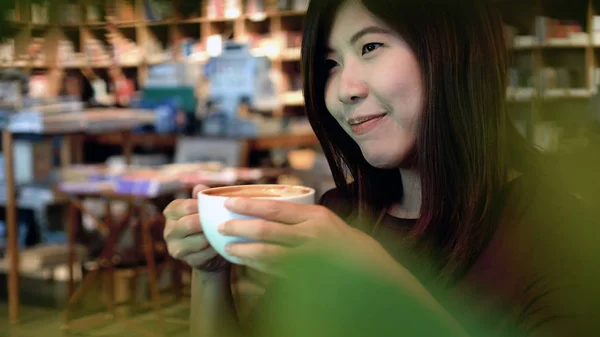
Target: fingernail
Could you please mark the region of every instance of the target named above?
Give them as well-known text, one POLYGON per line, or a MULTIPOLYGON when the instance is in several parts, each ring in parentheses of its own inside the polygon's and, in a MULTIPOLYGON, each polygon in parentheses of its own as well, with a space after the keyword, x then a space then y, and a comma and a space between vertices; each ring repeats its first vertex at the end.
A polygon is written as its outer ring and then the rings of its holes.
POLYGON ((218 232, 222 234, 225 234, 225 224, 223 223, 224 224, 220 224, 217 229, 218 229, 218 232))
POLYGON ((228 254, 232 255, 232 251, 231 244, 229 244, 225 246, 225 252, 228 254))

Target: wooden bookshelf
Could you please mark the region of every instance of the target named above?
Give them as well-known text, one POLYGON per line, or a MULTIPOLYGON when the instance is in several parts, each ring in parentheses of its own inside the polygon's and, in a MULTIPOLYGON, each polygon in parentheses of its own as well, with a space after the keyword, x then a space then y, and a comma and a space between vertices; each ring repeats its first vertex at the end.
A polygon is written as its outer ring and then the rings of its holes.
MULTIPOLYGON (((236 17, 208 17, 206 2, 198 0, 198 16, 187 17, 175 7, 170 16, 154 21, 148 19, 145 7, 145 0, 118 1, 114 0, 89 0, 57 1, 56 5, 48 6, 48 22, 35 22, 31 7, 31 0, 10 0, 15 2, 15 16, 11 24, 16 28, 14 64, 0 64, 0 68, 14 67, 23 69, 28 75, 37 70, 75 70, 89 67, 103 73, 112 66, 128 68, 135 72, 137 83, 141 86, 146 80, 149 66, 165 62, 189 62, 201 65, 208 57, 200 57, 193 60, 187 60, 174 54, 170 57, 156 57, 150 54, 148 46, 153 43, 169 48, 180 50, 179 44, 185 36, 206 45, 207 37, 218 34, 239 41, 247 41, 250 34, 261 34, 274 40, 290 31, 300 35, 305 11, 281 10, 274 8, 266 8, 261 14, 260 21, 254 21, 256 15, 244 13, 236 17), (96 39, 109 46, 108 40, 111 33, 118 34, 135 43, 143 56, 138 60, 121 63, 113 61, 94 63, 84 61, 65 64, 59 61, 59 41, 64 40, 71 41, 76 53, 85 54, 85 44, 92 39, 96 39), (46 56, 44 62, 35 63, 29 59, 18 59, 22 55, 26 55, 35 38, 44 38, 43 49, 46 56), (87 6, 100 3, 108 5, 107 16, 86 20, 87 6), (66 6, 77 6, 78 16, 82 19, 75 22, 64 22, 66 6)), ((283 96, 295 96, 298 90, 299 66, 285 66, 286 63, 299 63, 300 58, 299 45, 287 49, 285 39, 276 55, 269 54, 274 69, 281 72, 286 92, 292 92, 283 96)), ((295 99, 284 104, 285 108, 275 114, 283 114, 289 108, 293 111, 299 102, 295 99)), ((49 83, 50 92, 58 92, 62 83, 49 83)))
MULTIPOLYGON (((500 7, 506 24, 519 31, 511 42, 511 67, 527 74, 520 73, 518 85, 510 85, 507 100, 512 104, 527 104, 530 110, 527 123, 527 136, 533 141, 535 126, 540 122, 548 119, 547 114, 553 104, 558 102, 578 106, 589 103, 591 98, 597 94, 598 80, 598 49, 595 39, 594 27, 600 29, 599 25, 594 23, 594 17, 598 14, 594 0, 580 0, 571 2, 551 0, 533 0, 529 1, 511 0, 496 0, 500 7), (582 28, 580 32, 574 31, 564 36, 551 31, 549 21, 540 21, 541 18, 560 20, 562 26, 565 21, 582 28), (564 78, 568 78, 568 85, 564 84, 564 78), (568 70, 569 76, 563 76, 568 70)), ((570 113, 577 113, 572 109, 568 109, 570 113)))
MULTIPOLYGON (((274 39, 288 32, 301 33, 305 12, 272 8, 266 8, 257 22, 255 14, 243 13, 235 18, 221 17, 209 17, 205 1, 189 2, 180 0, 179 3, 196 8, 192 11, 175 9, 171 15, 153 21, 148 19, 143 0, 73 0, 68 2, 79 6, 81 20, 77 22, 65 22, 61 20, 62 6, 51 6, 48 22, 32 21, 31 0, 10 0, 15 2, 16 10, 12 25, 16 29, 15 42, 15 52, 19 55, 26 54, 34 38, 43 36, 45 41, 42 47, 46 54, 46 59, 38 62, 22 61, 13 65, 0 64, 0 68, 16 66, 28 73, 50 69, 61 71, 74 70, 90 67, 103 75, 114 65, 125 67, 141 87, 145 83, 149 67, 167 61, 189 62, 200 65, 208 58, 201 56, 191 61, 176 57, 158 58, 149 54, 149 47, 153 42, 163 48, 174 47, 179 50, 179 44, 184 36, 206 44, 208 37, 217 34, 240 41, 247 41, 250 34, 261 34, 274 39), (65 39, 72 41, 77 52, 83 53, 85 43, 93 38, 106 41, 109 26, 115 28, 118 33, 135 42, 143 55, 141 59, 116 65, 112 61, 99 63, 79 62, 66 65, 58 62, 57 47, 58 41, 65 39), (86 20, 86 6, 99 2, 115 4, 115 10, 107 16, 86 20)), ((533 125, 542 118, 542 111, 547 103, 559 100, 588 100, 596 95, 600 64, 600 39, 594 39, 595 16, 600 14, 594 0, 580 0, 569 2, 554 0, 495 0, 502 10, 506 25, 518 27, 518 34, 532 37, 532 44, 512 44, 513 59, 527 62, 533 83, 521 83, 510 88, 509 92, 529 90, 529 95, 508 95, 507 100, 512 104, 530 104, 532 113, 529 124, 533 125), (543 38, 535 28, 538 17, 577 21, 587 36, 584 40, 569 41, 543 38), (561 88, 553 88, 548 92, 542 78, 546 67, 559 68, 570 59, 576 59, 578 75, 577 85, 561 88)), ((276 115, 302 111, 303 101, 300 89, 300 50, 297 44, 289 49, 283 42, 275 54, 269 54, 274 69, 281 73, 284 85, 282 99, 284 106, 276 115)), ((50 92, 57 92, 61 82, 50 83, 50 92)))

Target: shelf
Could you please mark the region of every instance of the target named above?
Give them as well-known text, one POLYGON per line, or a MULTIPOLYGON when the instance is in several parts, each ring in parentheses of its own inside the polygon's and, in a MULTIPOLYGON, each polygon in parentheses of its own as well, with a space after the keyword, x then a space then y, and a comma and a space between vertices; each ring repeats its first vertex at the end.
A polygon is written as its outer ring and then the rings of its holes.
MULTIPOLYGON (((254 16, 262 13, 256 13, 252 14, 243 14, 237 17, 216 17, 212 18, 208 17, 201 17, 184 19, 182 20, 172 19, 160 21, 137 20, 133 21, 118 21, 96 22, 66 23, 60 23, 56 25, 48 23, 41 24, 39 23, 33 23, 26 21, 18 21, 12 20, 8 23, 19 26, 30 26, 40 28, 46 28, 54 26, 62 28, 75 28, 104 27, 108 24, 112 24, 120 28, 132 28, 143 25, 150 26, 155 26, 177 24, 182 24, 230 22, 238 20, 250 19, 254 16)), ((285 10, 285 11, 272 10, 264 12, 265 18, 276 17, 287 17, 302 16, 306 14, 306 11, 285 10)))
POLYGON ((162 58, 157 57, 155 58, 147 59, 145 62, 146 64, 151 65, 156 65, 168 63, 173 61, 162 58))
POLYGON ((94 64, 86 64, 86 66, 88 66, 92 68, 110 68, 114 65, 116 64, 112 63, 96 63, 94 64))
POLYGON ((29 26, 30 23, 26 21, 13 20, 9 20, 6 22, 10 25, 17 26, 20 28, 24 28, 25 26, 29 26))
POLYGON ((593 97, 595 95, 591 91, 585 88, 578 89, 552 89, 546 90, 543 94, 543 98, 560 99, 565 99, 569 98, 574 99, 581 98, 579 99, 584 99, 593 97))
POLYGON ((522 50, 545 49, 583 49, 593 46, 589 43, 585 44, 539 44, 533 45, 513 46, 512 49, 515 50, 522 50))
POLYGON ((48 30, 48 29, 56 27, 57 26, 52 24, 46 23, 31 23, 30 25, 29 23, 29 28, 36 30, 48 30))
POLYGON ((89 67, 88 66, 87 64, 59 64, 57 67, 57 68, 62 69, 77 69, 89 67))
POLYGON ((24 68, 27 66, 20 64, 0 64, 0 68, 4 69, 11 68, 24 68))
POLYGON ((243 18, 243 16, 239 16, 241 17, 230 18, 226 17, 205 18, 201 18, 200 20, 202 20, 199 22, 219 23, 226 22, 233 22, 239 19, 243 18))
POLYGON ((283 61, 299 61, 301 58, 301 48, 297 47, 299 48, 289 48, 282 51, 281 52, 279 58, 283 61))
POLYGON ((280 11, 270 12, 266 15, 273 16, 287 17, 294 16, 301 16, 306 15, 306 11, 304 10, 286 10, 284 11, 280 11))
MULTIPOLYGON (((569 89, 549 89, 543 92, 539 98, 556 100, 557 99, 587 99, 595 96, 596 93, 586 88, 573 88, 569 89)), ((508 88, 506 97, 509 102, 528 102, 539 96, 534 88, 523 87, 521 88, 508 88)))
POLYGON ((48 63, 44 62, 34 62, 29 65, 33 68, 53 68, 48 63))
POLYGON ((173 22, 176 24, 196 24, 204 22, 208 21, 207 20, 203 18, 198 17, 196 18, 187 18, 189 19, 177 20, 173 22))
MULTIPOLYGON (((236 138, 250 141, 250 145, 253 149, 262 150, 267 150, 275 148, 305 146, 310 146, 318 143, 316 136, 311 130, 306 132, 283 133, 272 135, 265 135, 248 138, 236 138)), ((136 134, 131 135, 130 141, 135 145, 148 144, 155 146, 170 147, 176 145, 178 135, 170 134, 136 134)), ((86 135, 87 140, 88 138, 103 144, 116 145, 123 144, 123 134, 101 134, 99 135, 86 135)), ((206 136, 198 136, 202 138, 210 139, 214 137, 206 136)))
POLYGON ((507 101, 514 102, 522 102, 531 101, 536 95, 536 91, 534 88, 524 87, 521 87, 517 88, 508 88, 507 90, 506 97, 507 101))
POLYGON ((81 27, 83 28, 104 27, 107 25, 107 22, 84 22, 86 23, 81 23, 80 26, 81 27))
POLYGON ((89 109, 82 113, 65 113, 45 116, 41 119, 28 118, 21 120, 12 120, 7 128, 13 133, 17 133, 35 135, 62 135, 66 134, 87 132, 91 133, 102 132, 116 132, 122 130, 128 130, 141 125, 154 124, 156 116, 154 111, 138 109, 89 109))
MULTIPOLYGON (((123 63, 98 63, 94 64, 88 63, 60 64, 56 68, 71 69, 84 68, 88 67, 97 69, 106 68, 110 68, 114 66, 122 67, 127 68, 133 68, 140 67, 143 65, 156 65, 168 63, 178 63, 197 64, 201 64, 207 61, 206 57, 198 59, 187 60, 181 61, 175 61, 169 57, 168 59, 162 58, 152 58, 140 61, 141 62, 123 63)), ((12 65, 0 65, 0 68, 6 68, 17 67, 12 65)), ((25 65, 20 67, 26 67, 25 65)))
POLYGON ((113 25, 117 27, 118 28, 135 28, 144 22, 140 21, 110 21, 106 23, 108 24, 106 25, 113 25))
MULTIPOLYGON (((73 49, 80 54, 84 53, 86 40, 97 40, 104 48, 110 41, 109 33, 116 33, 135 44, 142 51, 147 48, 142 61, 127 63, 114 63, 112 59, 104 63, 91 63, 82 57, 76 56, 66 63, 54 62, 52 51, 47 51, 50 62, 38 63, 8 64, 0 65, 0 68, 23 68, 29 71, 33 68, 42 70, 57 69, 82 69, 87 67, 95 69, 104 69, 116 66, 140 71, 132 71, 130 76, 137 76, 137 80, 141 87, 146 79, 146 67, 167 63, 204 64, 209 58, 195 55, 177 61, 170 57, 162 57, 162 52, 158 49, 156 57, 149 57, 148 51, 153 50, 145 47, 148 40, 154 38, 166 52, 170 49, 173 37, 181 35, 193 39, 195 43, 220 32, 225 28, 235 37, 243 35, 246 30, 253 31, 247 26, 255 24, 249 21, 256 14, 244 13, 236 17, 194 17, 182 19, 172 17, 157 21, 138 19, 145 18, 145 12, 140 8, 136 8, 134 16, 122 16, 127 19, 135 18, 135 20, 122 20, 117 16, 98 19, 103 21, 84 22, 86 21, 70 22, 68 17, 59 22, 57 17, 48 24, 35 24, 23 21, 13 23, 26 28, 36 27, 44 30, 35 29, 29 38, 46 34, 45 29, 54 28, 62 31, 57 36, 65 35, 73 43, 73 49)), ((266 22, 259 22, 261 34, 273 35, 285 31, 298 32, 301 28, 301 20, 306 10, 266 10, 259 19, 266 22), (273 24, 278 20, 285 24, 273 24)), ((296 76, 296 64, 301 58, 301 48, 282 49, 272 47, 272 50, 253 50, 258 55, 263 55, 271 59, 276 67, 280 66, 283 76, 296 76)), ((301 92, 292 92, 283 94, 286 107, 303 106, 304 102, 301 92)), ((48 85, 52 92, 61 84, 54 79, 48 85)), ((53 35, 47 37, 46 42, 55 43, 53 35)))
POLYGON ((146 26, 151 27, 168 26, 177 23, 177 21, 173 20, 167 20, 165 21, 147 21, 145 22, 146 26))
POLYGON ((58 28, 67 29, 78 29, 84 25, 81 23, 62 23, 57 25, 58 28))
POLYGON ((282 95, 282 100, 284 105, 287 106, 304 106, 304 99, 302 91, 290 91, 292 92, 287 92, 283 94, 282 95))

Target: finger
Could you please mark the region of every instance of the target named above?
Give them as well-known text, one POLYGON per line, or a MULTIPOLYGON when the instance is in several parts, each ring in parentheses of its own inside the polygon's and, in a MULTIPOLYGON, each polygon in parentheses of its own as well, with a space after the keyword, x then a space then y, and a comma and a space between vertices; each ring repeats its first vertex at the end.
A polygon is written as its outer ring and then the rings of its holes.
POLYGON ((167 206, 163 212, 163 214, 167 220, 178 220, 183 217, 190 214, 198 213, 198 204, 197 200, 193 199, 178 199, 173 201, 167 206))
POLYGON ((289 224, 296 224, 308 220, 308 217, 317 210, 316 206, 310 205, 297 204, 289 202, 275 200, 242 198, 230 198, 225 203, 226 208, 231 211, 238 214, 252 216, 268 220, 289 224))
POLYGON ((191 235, 201 234, 203 231, 198 214, 192 214, 185 216, 176 221, 172 220, 168 220, 165 225, 165 228, 163 232, 163 236, 166 241, 177 239, 184 238, 191 235))
POLYGON ((191 236, 175 241, 167 242, 167 248, 171 256, 178 259, 182 259, 186 256, 195 253, 207 250, 210 246, 206 238, 202 235, 194 235, 196 236, 191 236))
POLYGON ((254 241, 258 241, 291 246, 296 246, 301 244, 306 241, 308 236, 303 234, 301 230, 296 226, 283 224, 261 219, 251 219, 249 220, 230 220, 220 225, 219 232, 224 235, 229 236, 243 237, 254 241))
POLYGON ((216 257, 218 254, 211 246, 203 251, 189 254, 180 259, 189 265, 194 267, 198 267, 204 265, 208 261, 216 257))
POLYGON ((281 270, 277 265, 273 265, 271 264, 258 261, 248 260, 250 261, 245 261, 243 264, 248 267, 269 275, 273 275, 279 277, 284 277, 284 275, 281 271, 281 270))
POLYGON ((193 189, 192 196, 194 199, 198 199, 197 198, 198 193, 204 190, 208 189, 208 187, 204 185, 200 184, 198 185, 196 185, 193 189))
POLYGON ((234 243, 227 245, 225 249, 227 253, 242 260, 245 264, 253 261, 263 263, 272 264, 276 263, 284 258, 289 248, 274 244, 258 242, 249 242, 247 243, 234 243))

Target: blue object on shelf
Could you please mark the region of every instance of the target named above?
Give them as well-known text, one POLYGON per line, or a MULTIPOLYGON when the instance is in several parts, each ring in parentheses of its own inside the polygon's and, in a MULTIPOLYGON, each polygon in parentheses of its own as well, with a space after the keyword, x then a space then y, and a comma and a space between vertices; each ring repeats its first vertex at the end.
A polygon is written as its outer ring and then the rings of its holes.
POLYGON ((144 3, 144 7, 146 14, 146 18, 150 21, 159 21, 157 17, 155 17, 154 12, 152 9, 152 5, 150 1, 151 0, 146 0, 144 3))
POLYGON ((66 232, 62 231, 45 231, 43 235, 43 242, 49 244, 66 244, 67 242, 67 236, 66 232))
POLYGON ((2 221, 0 221, 0 247, 2 247, 6 246, 6 226, 4 222, 2 221))
POLYGON ((189 115, 193 115, 195 113, 197 105, 197 100, 195 96, 194 88, 192 87, 178 86, 180 87, 167 87, 161 88, 157 87, 143 88, 142 91, 143 101, 150 100, 156 102, 160 102, 172 99, 176 99, 181 109, 189 115))
MULTIPOLYGON (((155 110, 156 116, 154 128, 159 133, 169 133, 182 131, 185 125, 177 125, 177 114, 180 107, 179 100, 176 96, 171 98, 157 99, 143 99, 136 104, 135 108, 150 110, 155 110)), ((143 133, 146 128, 143 127, 139 127, 134 130, 143 133)))
MULTIPOLYGON (((20 250, 26 246, 26 239, 28 235, 29 232, 27 224, 23 223, 19 224, 17 245, 20 250)), ((0 246, 6 246, 7 238, 7 231, 6 224, 4 221, 0 221, 0 246)))

